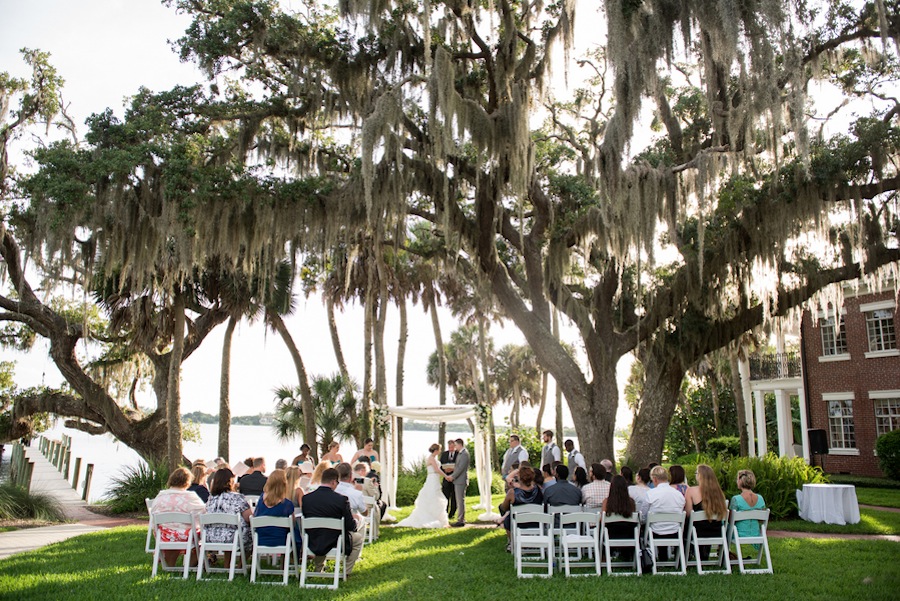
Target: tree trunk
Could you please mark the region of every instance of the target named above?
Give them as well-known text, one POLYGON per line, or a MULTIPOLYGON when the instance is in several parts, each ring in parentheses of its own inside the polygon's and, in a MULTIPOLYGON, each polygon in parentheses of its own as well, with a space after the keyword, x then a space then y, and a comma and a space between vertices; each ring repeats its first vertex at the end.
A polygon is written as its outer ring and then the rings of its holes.
POLYGON ((166 405, 167 429, 167 462, 170 473, 175 471, 181 465, 183 453, 182 448, 182 428, 180 408, 180 371, 184 350, 185 312, 185 300, 182 291, 175 291, 172 310, 173 314, 173 344, 169 366, 168 381, 168 392, 166 405))
POLYGON ((643 467, 652 462, 661 463, 666 433, 680 395, 681 386, 685 373, 681 361, 673 355, 667 355, 666 351, 653 347, 647 354, 644 362, 645 372, 645 380, 639 409, 635 418, 631 437, 626 450, 626 457, 630 465, 643 467))
POLYGON ((535 428, 538 433, 541 433, 542 421, 546 406, 548 388, 549 384, 549 375, 546 370, 542 370, 541 394, 540 398, 540 402, 537 415, 535 428))
POLYGON ((713 412, 714 425, 714 429, 717 434, 720 432, 720 418, 719 395, 718 379, 715 374, 713 374, 707 378, 710 384, 710 389, 713 412))
POLYGON ((386 316, 388 307, 386 294, 378 299, 378 309, 377 318, 375 323, 374 346, 376 391, 375 401, 378 405, 385 406, 387 399, 387 386, 385 348, 384 343, 386 316))
MULTIPOLYGON (((555 425, 557 440, 563 439, 563 410, 562 391, 557 383, 556 389, 555 402, 555 425)), ((559 313, 555 308, 552 312, 552 325, 554 337, 558 340, 560 339, 560 334, 559 313)), ((579 434, 579 445, 582 449, 583 453, 587 451, 587 447, 579 434)))
POLYGON ((224 334, 221 367, 218 442, 218 455, 229 462, 229 444, 231 415, 230 406, 230 365, 233 334, 238 320, 233 315, 228 322, 224 334))
POLYGON ((746 420, 746 408, 738 361, 738 353, 735 351, 729 353, 732 385, 736 407, 741 456, 749 456, 749 449, 748 430, 746 420))
MULTIPOLYGON (((435 341, 439 375, 438 374, 439 406, 445 406, 447 399, 447 383, 446 358, 441 329, 437 312, 435 291, 430 281, 427 285, 426 297, 431 318, 435 341)), ((445 449, 446 429, 446 424, 441 421, 438 431, 438 443, 445 449)))
MULTIPOLYGON (((326 296, 326 301, 327 319, 333 348, 340 372, 345 381, 348 385, 352 380, 343 353, 335 318, 334 301, 331 296, 326 296)), ((362 444, 364 437, 360 437, 359 418, 359 414, 356 406, 353 406, 348 412, 348 416, 352 423, 357 425, 353 428, 355 441, 356 439, 357 448, 362 448, 362 444)))
POLYGON ((310 445, 312 455, 317 461, 316 452, 316 434, 315 413, 312 400, 312 395, 309 385, 308 376, 300 353, 282 318, 276 312, 267 312, 266 317, 269 322, 280 335, 288 350, 294 363, 301 395, 301 402, 304 420, 304 442, 310 445))
MULTIPOLYGON (((405 356, 408 339, 408 321, 406 301, 404 297, 398 301, 399 317, 399 333, 397 357, 396 382, 396 390, 395 394, 397 406, 403 406, 404 402, 404 397, 403 393, 405 374, 405 356)), ((403 419, 398 417, 396 421, 397 424, 395 436, 397 443, 397 465, 403 465, 403 419)))

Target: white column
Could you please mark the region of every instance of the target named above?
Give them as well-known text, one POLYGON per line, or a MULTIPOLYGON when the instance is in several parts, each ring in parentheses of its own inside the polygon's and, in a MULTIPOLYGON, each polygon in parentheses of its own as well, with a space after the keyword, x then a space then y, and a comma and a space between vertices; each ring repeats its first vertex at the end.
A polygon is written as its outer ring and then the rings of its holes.
POLYGON ((748 447, 749 456, 757 456, 757 450, 754 444, 755 434, 754 420, 753 393, 751 387, 751 378, 750 374, 749 361, 747 357, 739 357, 738 362, 739 371, 744 400, 745 420, 747 425, 748 447))
POLYGON ((790 400, 790 396, 782 389, 775 390, 775 397, 777 428, 779 449, 779 455, 783 457, 794 457, 792 445, 793 439, 790 400))
POLYGON ((756 426, 757 446, 758 456, 762 457, 767 453, 766 430, 765 410, 764 391, 755 391, 753 394, 755 403, 756 417, 756 426))
POLYGON ((797 393, 798 397, 800 419, 801 437, 801 442, 803 449, 802 455, 804 460, 808 463, 810 462, 810 458, 808 432, 808 421, 804 389, 800 388, 797 393))

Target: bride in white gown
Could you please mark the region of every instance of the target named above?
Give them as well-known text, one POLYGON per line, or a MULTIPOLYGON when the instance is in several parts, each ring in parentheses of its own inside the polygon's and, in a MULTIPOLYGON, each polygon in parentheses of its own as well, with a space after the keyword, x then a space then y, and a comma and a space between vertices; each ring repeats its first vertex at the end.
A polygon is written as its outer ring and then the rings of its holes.
POLYGON ((414 509, 408 517, 397 524, 402 527, 425 528, 442 528, 450 526, 447 512, 447 499, 443 494, 441 485, 442 475, 438 461, 438 457, 441 451, 440 445, 434 443, 429 449, 431 454, 426 461, 427 478, 417 496, 414 509))

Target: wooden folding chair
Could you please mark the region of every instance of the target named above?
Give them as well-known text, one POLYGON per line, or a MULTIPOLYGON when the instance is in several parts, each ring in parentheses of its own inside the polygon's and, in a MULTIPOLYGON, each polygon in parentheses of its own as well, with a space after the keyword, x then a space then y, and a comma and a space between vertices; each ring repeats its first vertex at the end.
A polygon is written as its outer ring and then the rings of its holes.
POLYGON ((346 567, 344 543, 345 533, 343 520, 339 518, 316 518, 304 517, 301 522, 302 551, 301 556, 300 586, 304 588, 327 588, 336 590, 341 579, 346 580, 346 567), (315 529, 328 529, 337 531, 339 534, 336 545, 324 556, 326 560, 334 560, 334 572, 322 571, 308 571, 308 563, 317 556, 309 548, 309 536, 308 531, 315 529), (331 584, 311 583, 307 581, 309 577, 318 578, 332 578, 331 584))
POLYGON ((246 575, 247 563, 243 537, 241 531, 242 516, 235 514, 212 513, 200 516, 201 531, 200 542, 200 553, 197 572, 197 580, 201 581, 204 570, 208 573, 228 573, 228 581, 234 580, 235 570, 239 570, 241 574, 246 575), (234 534, 230 543, 214 543, 207 540, 207 527, 217 525, 234 527, 234 534), (207 559, 210 552, 228 552, 231 556, 229 566, 220 568, 212 566, 207 559), (240 558, 240 568, 236 567, 238 558, 240 558))
POLYGON ((297 575, 296 561, 298 556, 293 531, 293 517, 254 516, 250 519, 253 544, 250 581, 255 583, 257 574, 266 575, 282 575, 282 584, 286 586, 291 569, 297 575), (265 527, 277 527, 286 529, 285 540, 283 544, 271 546, 264 546, 259 543, 259 529, 265 527), (264 554, 282 558, 283 564, 283 569, 264 568, 261 565, 261 558, 264 554))
POLYGON ((192 514, 183 512, 162 512, 154 514, 155 546, 153 560, 152 576, 156 577, 158 567, 162 566, 163 571, 172 572, 183 571, 183 578, 187 580, 190 569, 195 569, 190 566, 192 552, 196 553, 198 551, 195 533, 195 521, 192 514), (162 541, 160 525, 183 525, 187 531, 187 539, 183 541, 162 541), (179 569, 176 565, 166 566, 162 552, 167 550, 184 551, 183 569, 179 569))
POLYGON ((649 552, 653 561, 652 574, 669 574, 686 575, 686 564, 684 550, 684 534, 685 512, 652 512, 647 515, 644 544, 645 552, 649 552), (657 523, 670 523, 677 526, 676 536, 672 538, 660 536, 654 533, 652 525, 657 523), (659 559, 657 551, 661 548, 671 548, 675 550, 675 559, 663 561, 659 559), (659 571, 659 568, 670 568, 675 568, 675 571, 659 571))
POLYGON ((694 552, 693 558, 698 574, 711 573, 731 573, 731 566, 728 556, 728 543, 726 535, 727 520, 721 520, 716 534, 712 536, 701 537, 696 528, 696 523, 707 520, 706 511, 693 511, 688 522, 688 548, 692 548, 694 552), (706 546, 710 546, 710 558, 715 552, 715 559, 701 560, 700 546, 706 546), (704 565, 708 568, 714 569, 704 569, 704 565))
POLYGON ((770 514, 770 509, 751 510, 739 511, 731 510, 729 518, 729 539, 735 546, 736 559, 729 561, 732 565, 737 564, 741 574, 773 574, 773 569, 767 536, 767 526, 770 514), (758 521, 760 533, 756 536, 742 536, 737 532, 737 523, 753 520, 758 521), (757 545, 757 558, 749 560, 749 565, 759 566, 753 569, 747 568, 747 563, 743 556, 741 545, 757 545), (765 566, 763 566, 763 557, 765 557, 765 566))

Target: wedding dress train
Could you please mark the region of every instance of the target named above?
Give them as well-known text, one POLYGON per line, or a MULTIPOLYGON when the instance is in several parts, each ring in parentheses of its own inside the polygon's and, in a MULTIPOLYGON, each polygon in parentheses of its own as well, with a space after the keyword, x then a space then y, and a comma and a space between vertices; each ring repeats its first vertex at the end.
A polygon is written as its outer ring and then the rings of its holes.
POLYGON ((419 492, 415 501, 415 506, 411 514, 406 518, 398 523, 398 526, 418 528, 442 528, 450 526, 447 511, 447 500, 442 491, 441 486, 442 476, 429 464, 427 468, 427 475, 425 483, 419 492))

